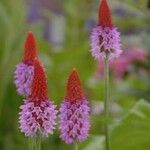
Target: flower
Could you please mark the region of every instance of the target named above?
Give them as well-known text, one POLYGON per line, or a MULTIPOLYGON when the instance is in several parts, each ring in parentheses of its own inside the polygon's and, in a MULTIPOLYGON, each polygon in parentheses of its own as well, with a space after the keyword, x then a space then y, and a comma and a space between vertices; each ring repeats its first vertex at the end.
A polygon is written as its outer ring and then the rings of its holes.
POLYGON ((111 14, 106 0, 102 0, 101 4, 99 8, 99 21, 97 26, 92 30, 91 37, 91 52, 93 57, 98 60, 103 59, 105 59, 107 55, 110 58, 108 59, 113 59, 119 57, 122 51, 120 47, 121 46, 120 41, 120 34, 117 30, 117 28, 113 26, 111 16, 111 14))
POLYGON ((14 77, 15 81, 14 82, 16 86, 17 90, 17 91, 19 94, 28 97, 26 96, 30 95, 32 79, 33 79, 34 70, 33 63, 34 59, 37 58, 36 44, 34 36, 32 32, 29 32, 26 39, 25 44, 24 54, 22 62, 16 66, 15 74, 14 77))
POLYGON ((140 62, 145 62, 148 58, 147 59, 148 55, 148 54, 146 50, 144 49, 136 48, 132 48, 132 52, 131 50, 126 51, 129 52, 125 55, 128 55, 130 61, 133 62, 139 61, 140 62))
POLYGON ((31 96, 30 94, 29 98, 25 99, 24 104, 19 108, 21 108, 21 112, 19 114, 19 120, 21 132, 23 132, 26 136, 30 136, 32 137, 40 135, 45 136, 47 137, 49 134, 53 134, 53 130, 55 129, 56 121, 55 123, 57 113, 56 109, 55 111, 56 106, 52 104, 54 103, 48 99, 48 92, 47 81, 44 69, 40 62, 39 63, 38 59, 35 59, 34 62, 34 70, 35 68, 34 74, 33 81, 31 89, 31 96))
MULTIPOLYGON (((146 71, 146 69, 144 65, 142 64, 148 60, 148 54, 146 50, 144 49, 142 49, 130 47, 129 48, 124 50, 120 58, 116 59, 117 60, 110 61, 110 69, 112 76, 117 78, 120 79, 124 79, 127 75, 136 74, 141 70, 141 69, 146 71)), ((102 60, 98 62, 97 70, 96 73, 96 77, 98 77, 103 76, 104 72, 104 64, 102 60)))
POLYGON ((90 129, 89 117, 89 113, 90 109, 88 105, 88 102, 84 95, 82 90, 80 80, 77 71, 74 69, 73 69, 70 75, 68 80, 66 96, 63 101, 60 108, 60 128, 61 136, 60 134, 61 139, 67 143, 68 144, 70 144, 76 141, 80 142, 84 140, 88 137, 89 127, 90 129))
POLYGON ((110 66, 111 70, 111 71, 116 78, 121 79, 127 75, 128 69, 130 65, 129 59, 125 57, 120 57, 120 58, 112 62, 111 63, 111 68, 110 66))

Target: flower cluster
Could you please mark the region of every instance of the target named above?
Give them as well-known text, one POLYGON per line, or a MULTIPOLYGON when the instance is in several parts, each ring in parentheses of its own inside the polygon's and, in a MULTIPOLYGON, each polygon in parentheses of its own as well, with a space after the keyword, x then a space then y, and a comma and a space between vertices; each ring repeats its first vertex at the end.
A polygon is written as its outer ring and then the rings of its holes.
MULTIPOLYGON (((20 109, 19 118, 20 130, 27 136, 34 137, 41 136, 48 137, 49 134, 53 134, 53 130, 55 129, 58 110, 57 112, 56 107, 53 103, 48 97, 48 89, 47 78, 43 64, 39 60, 38 56, 37 56, 35 39, 32 33, 29 32, 26 40, 25 45, 24 57, 22 63, 17 66, 15 73, 15 83, 19 94, 25 97, 23 105, 21 105, 20 109)), ((82 141, 87 138, 90 126, 89 119, 89 108, 87 99, 85 97, 81 88, 80 80, 77 71, 73 70, 70 75, 68 82, 67 89, 67 93, 63 103, 61 104, 60 111, 60 130, 61 134, 60 136, 68 145, 76 141, 82 141)))

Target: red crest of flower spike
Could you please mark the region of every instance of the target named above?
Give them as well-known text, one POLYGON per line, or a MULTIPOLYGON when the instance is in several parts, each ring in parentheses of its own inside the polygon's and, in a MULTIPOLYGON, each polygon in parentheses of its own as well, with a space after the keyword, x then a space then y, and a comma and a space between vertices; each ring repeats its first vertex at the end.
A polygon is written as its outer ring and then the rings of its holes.
POLYGON ((37 54, 36 43, 35 38, 32 32, 28 32, 27 37, 25 43, 24 50, 24 54, 23 61, 26 63, 32 63, 37 56, 37 54))
POLYGON ((107 0, 102 0, 102 1, 99 8, 99 20, 98 25, 105 27, 112 27, 112 21, 111 14, 108 4, 107 5, 107 0))
POLYGON ((36 59, 34 61, 34 75, 32 83, 31 92, 31 97, 29 97, 33 100, 39 101, 44 100, 46 100, 48 97, 48 90, 47 83, 47 79, 43 66, 39 61, 40 60, 36 59))
POLYGON ((83 91, 81 85, 80 79, 78 74, 75 68, 71 71, 71 72, 69 76, 67 85, 66 98, 65 96, 66 100, 67 100, 72 102, 83 99, 84 96, 83 91))

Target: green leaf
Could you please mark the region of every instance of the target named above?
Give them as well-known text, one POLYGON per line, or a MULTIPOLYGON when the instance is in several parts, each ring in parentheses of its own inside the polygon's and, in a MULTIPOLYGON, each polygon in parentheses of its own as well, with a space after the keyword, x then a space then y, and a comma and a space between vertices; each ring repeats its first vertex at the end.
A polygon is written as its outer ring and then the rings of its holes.
POLYGON ((112 130, 111 135, 111 140, 110 138, 111 144, 111 149, 114 150, 149 150, 150 148, 150 104, 147 102, 143 100, 140 100, 129 112, 112 130))
POLYGON ((94 136, 90 138, 89 142, 84 149, 83 147, 83 150, 104 150, 104 136, 94 136))

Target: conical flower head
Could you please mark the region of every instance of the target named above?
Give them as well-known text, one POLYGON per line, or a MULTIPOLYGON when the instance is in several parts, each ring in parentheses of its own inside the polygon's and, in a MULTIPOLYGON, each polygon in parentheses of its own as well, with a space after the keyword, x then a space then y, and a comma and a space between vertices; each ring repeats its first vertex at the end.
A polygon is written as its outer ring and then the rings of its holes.
POLYGON ((48 93, 47 79, 43 65, 40 63, 38 59, 35 59, 34 62, 34 73, 32 85, 31 90, 31 94, 30 98, 33 100, 38 100, 36 101, 43 100, 47 99, 48 95, 47 93, 48 93))
POLYGON ((76 70, 74 69, 73 69, 69 76, 67 86, 67 90, 65 98, 61 105, 60 110, 60 135, 61 139, 67 143, 68 144, 70 144, 76 141, 80 142, 86 139, 88 136, 90 126, 89 119, 89 113, 90 109, 88 105, 88 102, 84 95, 82 90, 80 81, 79 76, 76 70))
POLYGON ((20 115, 19 120, 21 132, 25 133, 26 136, 31 136, 31 137, 40 135, 48 137, 47 136, 50 134, 52 134, 54 129, 55 129, 57 113, 56 106, 48 99, 47 92, 47 84, 46 75, 44 69, 42 65, 37 58, 34 61, 34 75, 32 85, 31 94, 28 99, 26 99, 24 103, 20 108, 21 108, 21 112, 18 114, 20 115))
POLYGON ((80 81, 79 76, 75 68, 71 71, 71 72, 69 76, 67 85, 66 98, 68 100, 71 102, 81 100, 84 96, 83 91, 81 86, 81 82, 80 81))
POLYGON ((102 1, 99 8, 99 22, 98 22, 100 26, 105 27, 112 27, 112 22, 111 13, 107 3, 107 0, 102 0, 102 1))
POLYGON ((37 53, 36 42, 35 38, 32 32, 28 32, 27 37, 25 42, 24 51, 23 62, 28 64, 33 63, 34 59, 37 57, 37 53))

